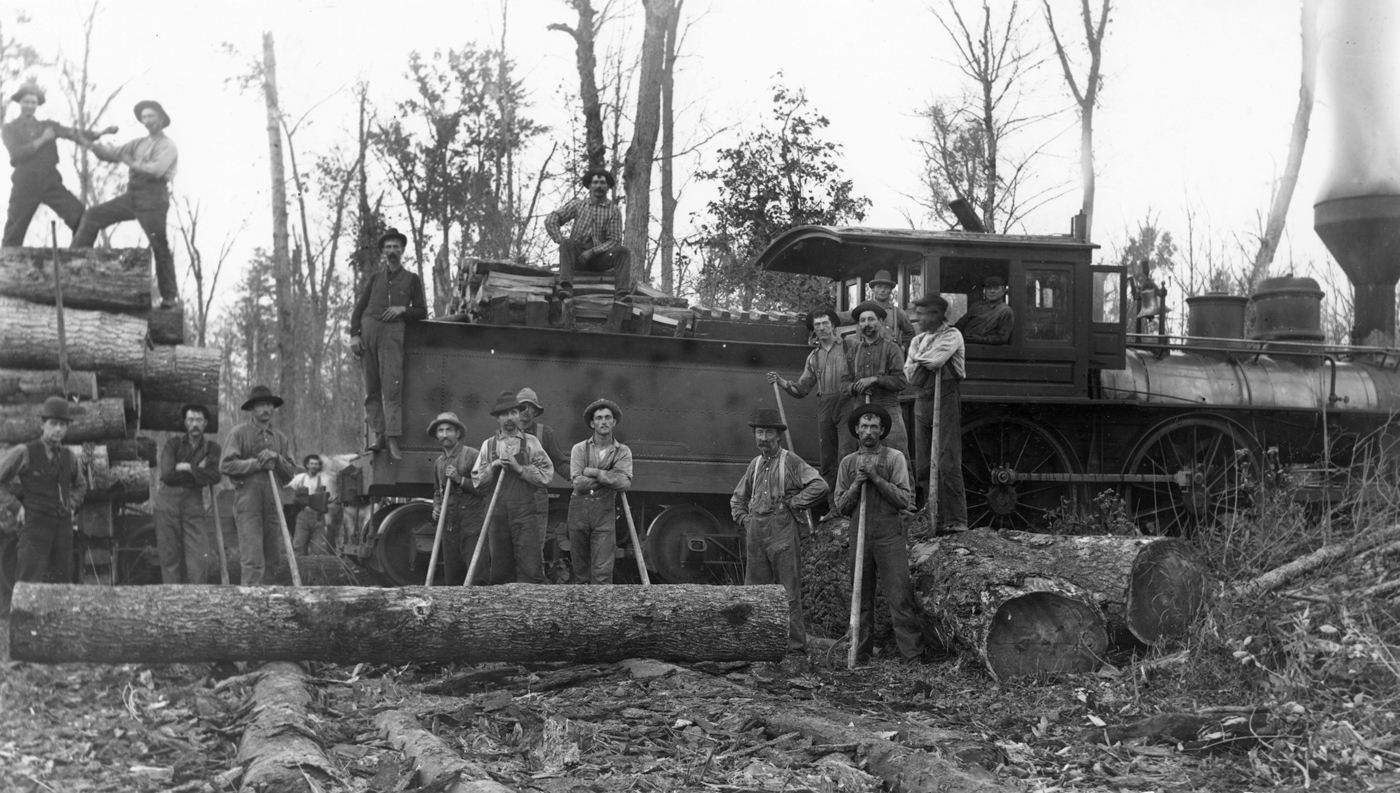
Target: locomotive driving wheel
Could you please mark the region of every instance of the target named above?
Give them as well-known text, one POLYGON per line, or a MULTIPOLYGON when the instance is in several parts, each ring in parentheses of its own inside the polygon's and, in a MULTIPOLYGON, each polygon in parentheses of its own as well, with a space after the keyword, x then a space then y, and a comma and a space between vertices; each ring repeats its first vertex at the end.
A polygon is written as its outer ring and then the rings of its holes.
POLYGON ((1014 417, 985 416, 968 423, 962 430, 962 460, 969 526, 1025 530, 1044 526, 1048 521, 1048 512, 1060 507, 1063 499, 1075 500, 1078 486, 1067 479, 1077 470, 1070 452, 1054 435, 1031 421, 1014 417))
POLYGON ((1130 514, 1144 533, 1189 536, 1194 532, 1217 524, 1250 506, 1250 488, 1258 479, 1261 468, 1261 448, 1246 430, 1227 420, 1210 416, 1197 415, 1174 418, 1154 427, 1131 453, 1126 469, 1125 493, 1130 514))

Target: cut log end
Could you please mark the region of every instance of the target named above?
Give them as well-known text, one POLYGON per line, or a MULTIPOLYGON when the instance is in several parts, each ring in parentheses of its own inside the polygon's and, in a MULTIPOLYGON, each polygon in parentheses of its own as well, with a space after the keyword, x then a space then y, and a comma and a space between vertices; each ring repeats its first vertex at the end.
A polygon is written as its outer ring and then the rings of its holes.
POLYGON ((1210 578, 1203 559, 1196 549, 1183 540, 1166 540, 1147 545, 1135 560, 1129 576, 1126 612, 1127 627, 1139 641, 1151 645, 1186 636, 1196 617, 1204 607, 1210 586, 1210 578))
POLYGON ((984 644, 987 665, 997 679, 1002 680, 1045 673, 1057 674, 1090 672, 1097 668, 1107 648, 1107 635, 1102 618, 1094 607, 1083 601, 1049 591, 1031 591, 1005 600, 996 611, 984 644))

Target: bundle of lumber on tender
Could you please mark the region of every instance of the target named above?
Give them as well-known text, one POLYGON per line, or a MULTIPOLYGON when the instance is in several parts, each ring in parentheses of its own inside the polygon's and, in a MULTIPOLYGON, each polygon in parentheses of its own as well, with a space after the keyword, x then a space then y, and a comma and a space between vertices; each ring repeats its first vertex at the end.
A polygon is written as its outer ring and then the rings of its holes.
MULTIPOLYGON (((99 399, 83 403, 76 408, 65 439, 70 444, 126 437, 126 421, 124 405, 120 399, 99 399)), ((20 404, 16 405, 0 405, 0 443, 7 444, 28 443, 40 437, 42 404, 20 404)))
POLYGON ((75 396, 80 399, 91 400, 99 397, 99 387, 95 372, 71 371, 67 378, 65 395, 65 380, 58 370, 36 370, 0 369, 0 404, 41 403, 50 396, 75 396))
POLYGON ((377 589, 349 587, 237 587, 178 585, 108 588, 20 582, 14 590, 10 620, 10 653, 15 660, 46 662, 202 662, 248 660, 317 660, 338 663, 537 661, 599 662, 644 657, 672 660, 776 660, 785 656, 787 640, 787 602, 781 586, 708 586, 704 585, 576 587, 513 584, 504 586, 377 589))
MULTIPOLYGON (((62 271, 62 288, 65 307, 111 311, 149 311, 152 305, 151 280, 151 252, 147 249, 104 249, 78 250, 60 249, 56 252, 62 271)), ((2 248, 0 252, 0 295, 52 306, 55 302, 53 269, 55 251, 47 248, 2 248)))

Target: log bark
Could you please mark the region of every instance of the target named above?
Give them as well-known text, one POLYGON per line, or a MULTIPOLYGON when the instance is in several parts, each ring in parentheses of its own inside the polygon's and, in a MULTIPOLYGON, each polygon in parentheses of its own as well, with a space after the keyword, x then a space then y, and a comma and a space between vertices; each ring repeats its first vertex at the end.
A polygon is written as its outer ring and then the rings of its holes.
MULTIPOLYGON (((34 370, 0 369, 0 404, 41 403, 50 396, 64 396, 63 381, 60 373, 56 370, 34 370)), ((84 400, 99 398, 96 374, 92 372, 75 372, 69 374, 67 385, 69 394, 84 400)))
MULTIPOLYGON (((60 249, 58 253, 63 279, 63 295, 65 308, 117 311, 145 311, 152 307, 151 272, 151 252, 147 249, 60 249)), ((53 250, 45 248, 0 248, 0 295, 54 306, 53 250)))
MULTIPOLYGON (((65 439, 68 443, 80 443, 126 437, 126 419, 122 402, 117 399, 101 399, 77 405, 65 439)), ((13 444, 27 443, 39 438, 42 422, 40 415, 43 406, 36 404, 0 405, 0 443, 13 444)))
POLYGON ((143 364, 144 368, 143 377, 139 379, 143 400, 170 401, 203 404, 213 410, 218 402, 219 390, 220 354, 217 349, 181 346, 159 345, 145 353, 143 364))
POLYGON ((101 482, 95 482, 91 492, 101 493, 103 497, 127 503, 138 503, 150 500, 152 483, 151 468, 145 461, 123 461, 110 463, 101 482), (104 487, 99 491, 97 485, 99 483, 104 487))
MULTIPOLYGON (((65 308, 65 327, 69 368, 140 381, 146 361, 147 323, 139 317, 103 312, 65 308)), ((55 308, 6 297, 0 297, 0 366, 24 369, 57 369, 59 365, 59 349, 55 308)))
POLYGON ((444 785, 438 788, 446 793, 510 793, 511 789, 491 779, 482 766, 459 756, 437 736, 422 728, 415 716, 400 710, 389 710, 378 714, 374 721, 386 740, 414 763, 417 769, 416 786, 421 787, 435 784, 444 785))
POLYGON ((240 740, 237 761, 246 767, 239 791, 277 791, 284 793, 324 789, 312 786, 312 778, 322 786, 334 778, 333 768, 323 752, 308 712, 312 702, 306 687, 306 674, 298 665, 287 663, 273 663, 263 668, 252 694, 252 720, 240 740))
POLYGON ((1092 594, 1036 560, 1029 561, 1004 554, 1006 543, 985 529, 916 544, 910 551, 911 575, 919 605, 933 618, 940 633, 979 658, 995 679, 1002 680, 1044 672, 1061 673, 1087 672, 1096 669, 1107 648, 1106 622, 1092 594))
POLYGON ((143 461, 151 465, 157 464, 158 460, 157 442, 152 438, 147 436, 138 436, 131 439, 109 440, 105 443, 110 462, 143 461))
POLYGON ((183 307, 165 309, 154 309, 147 313, 148 331, 151 342, 158 345, 180 345, 185 343, 185 320, 183 307))
POLYGON ((107 588, 22 583, 15 588, 11 616, 11 652, 13 659, 46 662, 200 662, 247 660, 317 660, 344 663, 535 661, 601 662, 643 657, 677 660, 777 660, 785 655, 787 639, 787 603, 781 586, 706 586, 702 585, 581 587, 515 585, 469 588, 236 587, 181 585, 107 588))
MULTIPOLYGON (((150 431, 185 432, 184 417, 181 409, 188 401, 175 401, 143 399, 139 425, 139 429, 150 431)), ((205 428, 206 434, 213 435, 219 431, 217 412, 211 408, 210 419, 205 428)))
POLYGON ((142 409, 141 391, 134 381, 129 380, 104 378, 100 380, 97 387, 100 398, 121 399, 126 416, 129 420, 134 420, 139 416, 142 409))

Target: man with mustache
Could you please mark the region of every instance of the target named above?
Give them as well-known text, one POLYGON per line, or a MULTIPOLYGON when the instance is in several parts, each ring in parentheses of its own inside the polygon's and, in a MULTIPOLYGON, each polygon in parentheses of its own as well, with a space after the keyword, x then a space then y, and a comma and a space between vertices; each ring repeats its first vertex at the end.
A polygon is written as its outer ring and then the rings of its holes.
POLYGON ((279 494, 275 492, 267 472, 273 472, 280 486, 289 483, 295 472, 295 464, 289 456, 289 442, 286 435, 271 426, 274 411, 285 402, 266 385, 256 385, 241 408, 251 414, 251 420, 236 426, 228 434, 219 469, 235 483, 234 515, 239 541, 242 586, 256 586, 273 577, 283 558, 279 494))
MULTIPOLYGON (((461 443, 466 431, 454 412, 443 412, 429 425, 428 436, 440 444, 443 452, 434 463, 434 498, 433 517, 436 522, 442 513, 447 482, 451 482, 451 492, 446 504, 447 516, 444 526, 441 552, 445 567, 445 583, 452 587, 464 582, 483 527, 486 505, 482 493, 476 489, 470 474, 479 450, 461 443)), ((473 585, 489 583, 491 564, 490 548, 483 547, 473 585)))
POLYGON ((543 571, 543 535, 539 527, 548 514, 547 487, 554 474, 553 465, 537 438, 522 431, 520 427, 521 406, 512 391, 502 391, 489 413, 498 421, 498 431, 482 443, 472 473, 474 486, 483 493, 492 492, 497 476, 502 477, 500 493, 487 531, 491 554, 492 583, 546 583, 543 571))
MULTIPOLYGON (((917 391, 915 409, 916 477, 925 492, 931 471, 931 447, 935 389, 941 378, 941 401, 939 405, 938 515, 928 515, 931 526, 946 532, 958 532, 967 530, 966 499, 961 460, 960 383, 966 376, 964 342, 960 331, 946 322, 947 300, 936 294, 929 294, 916 302, 920 332, 911 342, 905 372, 917 391)), ((929 494, 924 492, 925 504, 929 494)))
POLYGON ((839 315, 832 308, 820 308, 809 313, 807 323, 816 340, 816 347, 807 357, 802 374, 796 382, 787 380, 774 371, 767 373, 768 381, 776 384, 794 398, 805 398, 815 387, 819 398, 817 424, 820 454, 820 473, 830 488, 834 484, 838 462, 854 449, 854 443, 843 430, 846 419, 852 407, 850 388, 854 381, 850 364, 857 340, 838 338, 834 330, 840 323, 839 315))
POLYGON ((878 303, 867 301, 853 308, 852 315, 860 326, 860 343, 856 346, 852 359, 853 383, 850 388, 852 399, 857 406, 867 401, 885 409, 891 418, 891 428, 885 445, 907 455, 908 443, 907 433, 899 398, 908 383, 904 368, 904 356, 898 344, 886 338, 884 328, 885 310, 878 303))
POLYGON ((31 582, 73 583, 73 516, 86 495, 87 485, 77 454, 61 445, 76 409, 60 396, 47 398, 42 408, 40 438, 30 443, 15 446, 0 457, 0 507, 16 512, 20 509, 19 501, 7 487, 13 479, 18 481, 24 509, 23 525, 19 532, 17 551, 17 580, 31 582))
POLYGON ((610 172, 598 168, 587 172, 580 180, 588 195, 569 202, 546 217, 545 228, 550 237, 559 247, 560 276, 559 295, 562 300, 572 300, 575 269, 593 272, 614 272, 617 300, 631 300, 631 264, 630 251, 622 245, 624 223, 621 211, 608 197, 609 191, 615 187, 615 179, 610 172), (561 229, 563 223, 571 223, 567 238, 561 229))
POLYGON ((612 584, 616 543, 616 494, 630 488, 633 472, 633 458, 630 448, 615 439, 614 430, 622 415, 620 407, 609 399, 597 399, 584 410, 584 419, 593 431, 593 436, 572 446, 570 468, 573 491, 569 502, 568 531, 574 583, 582 584, 612 584))
POLYGON ((208 408, 199 404, 186 404, 181 411, 187 432, 168 438, 159 455, 161 489, 155 501, 155 528, 163 584, 206 584, 211 521, 207 504, 208 488, 218 485, 222 479, 219 466, 221 456, 220 445, 203 434, 209 419, 208 408))
POLYGON ((552 427, 536 420, 545 410, 533 389, 528 387, 520 390, 515 397, 521 406, 520 427, 523 432, 533 435, 538 439, 558 472, 568 471, 570 460, 563 452, 552 427))
POLYGON ((368 451, 378 451, 387 447, 392 460, 403 459, 398 441, 402 434, 403 345, 406 323, 427 318, 426 298, 422 280, 416 273, 404 268, 402 258, 408 238, 392 227, 379 239, 379 248, 385 265, 366 279, 352 312, 349 330, 352 352, 361 358, 366 389, 366 419, 370 435, 368 451))
POLYGON ((1010 342, 1014 321, 1014 311, 1004 300, 1006 290, 1004 280, 998 276, 988 276, 983 283, 983 300, 973 302, 965 313, 954 325, 966 342, 991 345, 1004 345, 1010 342))
POLYGON ((746 533, 746 585, 781 584, 786 590, 789 613, 789 652, 802 652, 806 645, 806 634, 801 602, 799 535, 796 511, 808 509, 828 495, 829 488, 818 472, 799 457, 781 448, 782 438, 787 428, 776 409, 765 408, 757 410, 750 424, 760 454, 752 460, 730 499, 732 518, 746 533))

